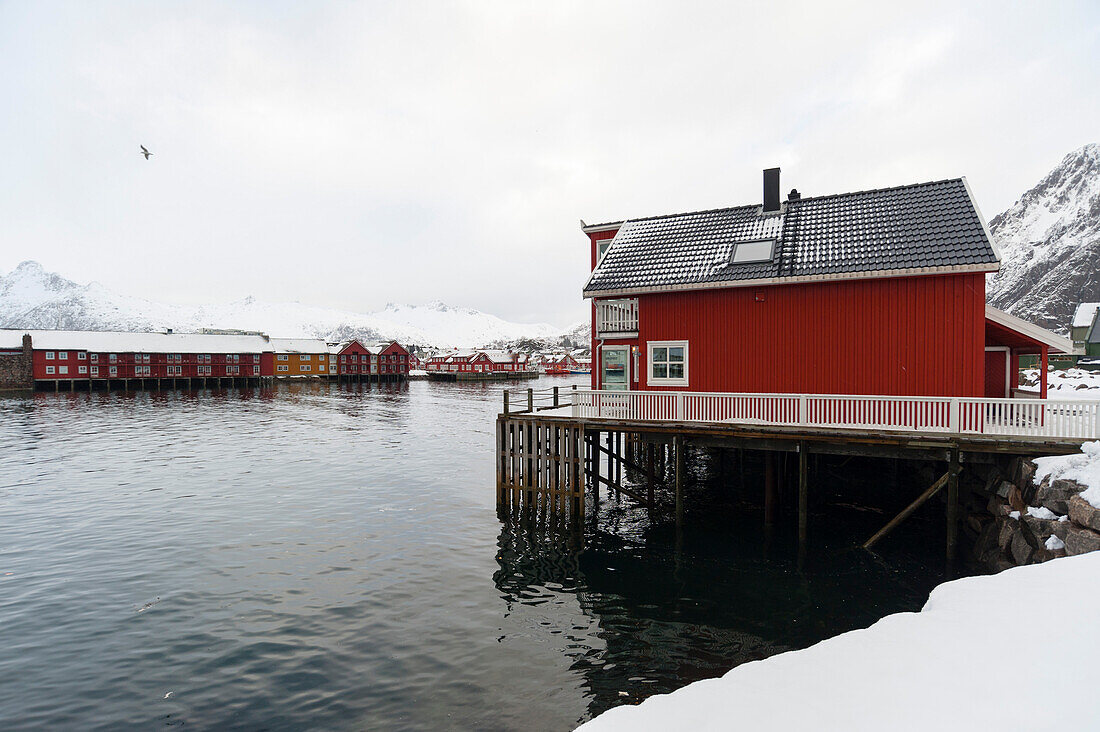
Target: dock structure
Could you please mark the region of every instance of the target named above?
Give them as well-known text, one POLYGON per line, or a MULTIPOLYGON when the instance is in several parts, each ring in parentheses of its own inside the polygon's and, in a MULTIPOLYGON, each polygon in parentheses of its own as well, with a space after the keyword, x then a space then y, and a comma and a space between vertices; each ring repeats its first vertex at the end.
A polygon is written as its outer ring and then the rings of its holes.
POLYGON ((759 451, 764 459, 764 522, 775 524, 781 471, 777 471, 778 456, 791 455, 797 477, 797 521, 800 546, 808 540, 810 484, 808 461, 814 455, 862 456, 933 463, 943 475, 864 545, 870 548, 924 503, 946 488, 946 558, 953 559, 957 550, 959 517, 959 476, 968 466, 1004 462, 1013 457, 1064 454, 1077 451, 1083 442, 1100 438, 1100 401, 782 394, 711 394, 692 392, 627 392, 576 389, 506 390, 503 409, 497 419, 497 499, 502 510, 526 508, 564 512, 576 520, 584 517, 586 499, 598 509, 601 486, 610 496, 624 496, 651 510, 657 508, 659 476, 670 475, 668 489, 661 491, 680 525, 683 519, 686 456, 689 449, 710 448, 759 451), (640 479, 640 485, 623 480, 628 472, 640 479))

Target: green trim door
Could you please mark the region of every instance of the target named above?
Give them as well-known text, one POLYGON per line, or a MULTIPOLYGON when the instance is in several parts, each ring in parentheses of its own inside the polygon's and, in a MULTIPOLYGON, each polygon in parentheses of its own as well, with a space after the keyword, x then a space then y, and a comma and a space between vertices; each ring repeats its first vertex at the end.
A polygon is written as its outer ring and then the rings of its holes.
POLYGON ((629 387, 629 349, 625 346, 605 346, 601 352, 601 388, 607 390, 626 391, 629 387))

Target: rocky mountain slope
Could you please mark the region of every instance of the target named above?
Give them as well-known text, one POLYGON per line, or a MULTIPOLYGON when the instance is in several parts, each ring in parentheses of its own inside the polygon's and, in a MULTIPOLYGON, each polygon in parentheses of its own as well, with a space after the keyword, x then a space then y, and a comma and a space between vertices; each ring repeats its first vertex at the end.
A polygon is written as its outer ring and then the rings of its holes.
POLYGON ((1093 143, 1074 151, 1012 206, 988 223, 1002 254, 1002 269, 987 282, 987 299, 994 306, 1059 333, 1067 334, 1074 309, 1081 301, 1100 301, 1100 145, 1093 143))
POLYGON ((438 301, 420 306, 391 304, 377 313, 357 313, 290 303, 266 303, 249 297, 229 303, 206 306, 181 306, 159 303, 115 293, 96 283, 82 285, 43 269, 37 262, 27 261, 5 276, 0 276, 0 327, 151 331, 170 327, 183 333, 201 328, 230 328, 261 331, 277 337, 318 337, 333 341, 356 337, 370 341, 395 339, 407 344, 436 347, 479 347, 493 342, 526 338, 559 338, 564 330, 545 323, 527 324, 515 323, 472 309, 452 307, 438 301))

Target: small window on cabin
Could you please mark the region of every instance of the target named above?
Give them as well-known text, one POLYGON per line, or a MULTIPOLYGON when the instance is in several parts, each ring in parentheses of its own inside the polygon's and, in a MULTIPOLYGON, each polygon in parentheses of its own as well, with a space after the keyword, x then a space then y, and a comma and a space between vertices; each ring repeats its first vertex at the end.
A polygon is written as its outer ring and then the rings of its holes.
POLYGON ((609 238, 600 240, 597 242, 598 250, 597 263, 599 263, 603 258, 606 252, 609 248, 614 238, 613 236, 609 238))
POLYGON ((62 352, 58 352, 58 356, 57 356, 59 360, 67 360, 68 358, 68 352, 66 351, 60 351, 62 352))
POLYGON ((766 240, 740 242, 735 245, 731 257, 731 264, 736 264, 771 261, 773 257, 775 240, 770 239, 766 240))
POLYGON ((45 356, 46 360, 54 360, 55 358, 55 352, 51 351, 46 351, 45 356))
POLYGON ((87 356, 88 355, 84 352, 78 352, 77 356, 78 360, 86 360, 87 356))
POLYGON ((99 354, 95 353, 89 355, 92 362, 98 362, 99 356, 99 354))

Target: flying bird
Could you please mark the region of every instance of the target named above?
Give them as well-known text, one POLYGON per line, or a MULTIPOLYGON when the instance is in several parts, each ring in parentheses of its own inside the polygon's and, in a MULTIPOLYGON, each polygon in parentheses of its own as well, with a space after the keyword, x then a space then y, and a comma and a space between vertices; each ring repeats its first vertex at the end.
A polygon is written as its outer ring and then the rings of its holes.
POLYGON ((152 154, 152 153, 147 150, 144 145, 139 145, 141 149, 141 155, 142 153, 147 161, 152 154))

